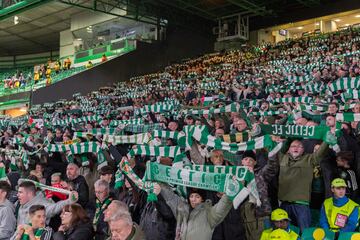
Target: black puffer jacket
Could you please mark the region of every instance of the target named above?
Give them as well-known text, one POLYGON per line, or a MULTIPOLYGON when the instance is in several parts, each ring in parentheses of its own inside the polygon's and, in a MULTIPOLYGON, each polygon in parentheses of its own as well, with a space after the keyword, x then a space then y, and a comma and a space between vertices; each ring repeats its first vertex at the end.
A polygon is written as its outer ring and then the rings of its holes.
MULTIPOLYGON (((215 228, 212 236, 212 240, 234 240, 232 239, 240 240, 244 240, 246 239, 245 234, 245 230, 242 224, 238 224, 244 221, 241 220, 240 208, 240 206, 236 211, 233 207, 228 214, 220 224, 215 228)), ((211 200, 214 204, 218 203, 220 199, 216 192, 211 191, 207 191, 207 199, 211 200)))
POLYGON ((164 200, 160 194, 158 197, 158 201, 154 202, 148 202, 144 208, 141 216, 140 227, 144 232, 147 240, 162 240, 175 239, 176 220, 171 210, 164 200))
POLYGON ((89 188, 87 183, 85 179, 82 175, 79 175, 78 177, 70 181, 74 184, 74 190, 78 192, 79 196, 77 203, 78 203, 85 209, 88 203, 89 199, 89 188))
POLYGON ((86 240, 93 239, 94 234, 94 230, 90 221, 88 222, 81 222, 72 227, 68 230, 64 232, 60 231, 56 232, 53 236, 53 240, 86 240))

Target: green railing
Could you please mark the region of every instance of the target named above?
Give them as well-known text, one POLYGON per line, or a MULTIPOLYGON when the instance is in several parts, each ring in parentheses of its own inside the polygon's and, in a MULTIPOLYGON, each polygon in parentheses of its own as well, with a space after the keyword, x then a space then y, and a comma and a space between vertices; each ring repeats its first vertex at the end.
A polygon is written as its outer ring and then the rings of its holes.
POLYGON ((75 58, 74 63, 76 64, 95 60, 96 59, 101 59, 101 58, 104 54, 108 57, 111 56, 115 56, 130 52, 136 48, 134 41, 125 39, 116 39, 118 40, 114 40, 109 43, 105 45, 98 46, 92 49, 81 51, 75 53, 75 58))

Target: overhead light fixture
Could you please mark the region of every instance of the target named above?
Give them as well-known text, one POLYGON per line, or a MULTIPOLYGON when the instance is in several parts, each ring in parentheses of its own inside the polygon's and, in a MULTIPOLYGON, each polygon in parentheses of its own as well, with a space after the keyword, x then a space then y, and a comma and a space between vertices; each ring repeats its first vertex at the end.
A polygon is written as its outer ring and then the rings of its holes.
POLYGON ((321 24, 319 23, 315 23, 316 26, 319 26, 321 24))
POLYGON ((333 20, 336 22, 340 22, 342 20, 338 19, 333 20))
POLYGON ((75 40, 81 41, 82 39, 83 38, 78 38, 75 40))
POLYGON ((17 25, 19 22, 19 17, 15 15, 14 18, 14 25, 17 25))
POLYGON ((354 16, 357 18, 360 18, 360 14, 354 16))
POLYGON ((303 26, 299 26, 299 27, 296 28, 300 30, 303 29, 303 26))
POLYGON ((27 109, 23 107, 18 110, 21 112, 27 112, 27 109))
POLYGON ((345 26, 350 26, 350 24, 345 24, 345 26))

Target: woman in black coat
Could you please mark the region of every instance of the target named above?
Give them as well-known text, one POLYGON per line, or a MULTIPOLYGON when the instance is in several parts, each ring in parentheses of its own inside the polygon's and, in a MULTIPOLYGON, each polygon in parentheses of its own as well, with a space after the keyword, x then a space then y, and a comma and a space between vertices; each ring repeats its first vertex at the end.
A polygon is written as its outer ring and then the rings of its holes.
POLYGON ((53 240, 85 240, 92 239, 94 235, 94 232, 92 224, 90 220, 87 216, 86 211, 78 204, 73 204, 69 205, 65 205, 63 209, 61 215, 61 219, 62 223, 58 231, 53 236, 53 240))

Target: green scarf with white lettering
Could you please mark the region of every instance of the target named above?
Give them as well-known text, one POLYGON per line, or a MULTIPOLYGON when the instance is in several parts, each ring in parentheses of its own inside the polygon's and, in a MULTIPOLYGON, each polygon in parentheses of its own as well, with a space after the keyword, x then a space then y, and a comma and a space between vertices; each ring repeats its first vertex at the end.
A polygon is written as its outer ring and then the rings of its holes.
POLYGON ((198 188, 218 192, 224 192, 233 202, 234 208, 237 208, 246 198, 249 194, 249 190, 239 181, 233 180, 231 174, 219 173, 212 173, 189 170, 190 169, 182 169, 175 167, 171 167, 156 163, 148 161, 146 169, 146 173, 144 177, 144 180, 161 182, 188 187, 198 188))

